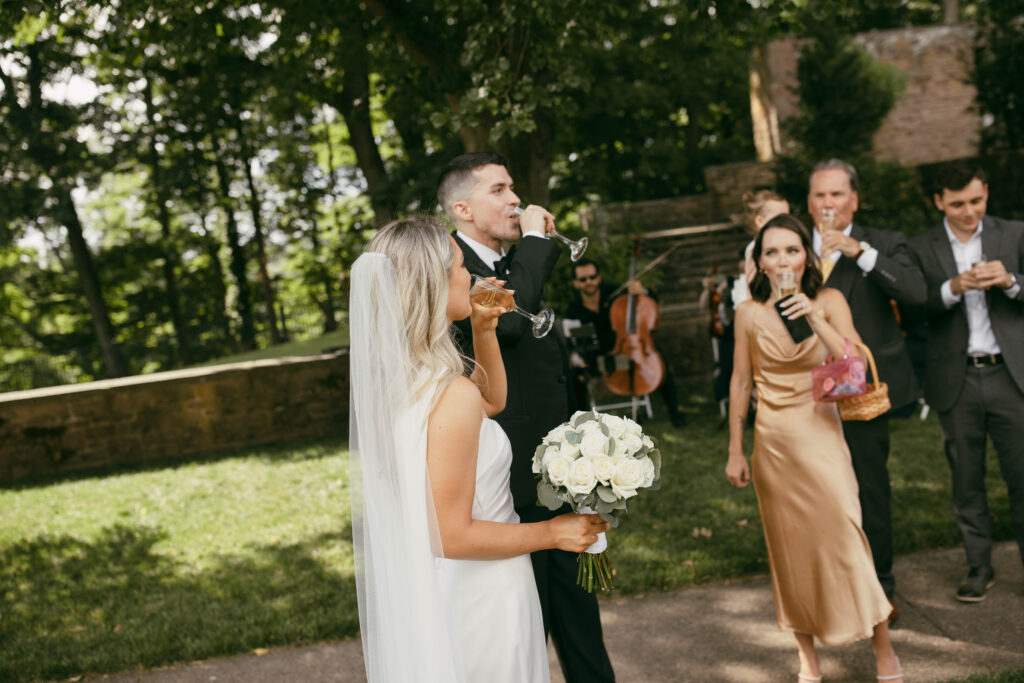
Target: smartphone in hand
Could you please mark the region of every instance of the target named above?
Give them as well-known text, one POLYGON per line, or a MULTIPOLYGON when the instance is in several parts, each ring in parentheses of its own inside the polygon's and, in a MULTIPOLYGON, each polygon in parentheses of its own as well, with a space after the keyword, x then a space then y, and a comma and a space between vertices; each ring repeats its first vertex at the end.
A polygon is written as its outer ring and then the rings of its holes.
POLYGON ((777 301, 774 305, 788 332, 795 343, 799 343, 813 335, 813 331, 810 326, 805 316, 795 319, 788 319, 782 312, 786 307, 792 295, 788 295, 777 301))

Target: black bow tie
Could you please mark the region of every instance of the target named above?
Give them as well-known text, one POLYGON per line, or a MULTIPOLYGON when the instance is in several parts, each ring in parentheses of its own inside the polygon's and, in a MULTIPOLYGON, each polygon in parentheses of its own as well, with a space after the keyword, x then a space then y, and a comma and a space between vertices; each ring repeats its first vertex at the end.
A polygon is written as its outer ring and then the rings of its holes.
POLYGON ((498 277, 504 279, 508 274, 515 250, 515 246, 512 246, 501 259, 493 262, 493 267, 495 272, 498 277))

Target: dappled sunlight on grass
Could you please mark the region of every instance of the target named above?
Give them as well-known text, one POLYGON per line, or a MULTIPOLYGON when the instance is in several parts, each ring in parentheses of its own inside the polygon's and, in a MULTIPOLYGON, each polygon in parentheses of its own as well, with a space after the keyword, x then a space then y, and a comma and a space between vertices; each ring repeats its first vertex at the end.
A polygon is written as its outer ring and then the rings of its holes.
MULTIPOLYGON (((207 460, 80 474, 0 488, 0 595, 6 608, 0 620, 0 680, 21 681, 119 671, 244 652, 257 648, 347 637, 359 632, 354 587, 345 439, 333 439, 248 449, 207 460)), ((713 401, 695 391, 681 405, 689 424, 677 430, 662 418, 648 422, 644 428, 659 440, 664 460, 662 490, 638 495, 608 538, 617 589, 610 597, 667 591, 701 583, 767 573, 768 564, 754 489, 730 487, 724 474, 729 435, 713 401)), ((959 545, 960 536, 952 517, 949 475, 935 417, 923 422, 914 418, 893 422, 891 466, 896 553, 959 545)), ((1010 538, 1008 501, 993 453, 989 467, 989 494, 997 538, 1010 538)), ((749 454, 753 438, 747 429, 745 450, 749 454)))

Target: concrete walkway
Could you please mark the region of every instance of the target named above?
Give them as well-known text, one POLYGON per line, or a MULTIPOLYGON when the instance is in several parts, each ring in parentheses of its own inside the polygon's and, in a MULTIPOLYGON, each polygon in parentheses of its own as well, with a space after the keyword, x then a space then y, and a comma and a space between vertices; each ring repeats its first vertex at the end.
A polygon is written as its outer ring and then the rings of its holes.
MULTIPOLYGON (((606 641, 619 683, 680 681, 750 683, 796 680, 797 657, 792 635, 777 631, 768 578, 693 588, 667 594, 606 600, 601 605, 606 641)), ((959 604, 952 596, 965 570, 962 550, 928 552, 896 559, 897 594, 896 601, 902 615, 892 636, 909 683, 956 679, 980 672, 1024 667, 1024 573, 1015 543, 997 544, 993 562, 998 580, 983 603, 972 605, 959 604)), ((325 682, 356 683, 365 681, 360 643, 358 639, 189 664, 172 668, 102 677, 110 683, 246 683, 325 682)), ((874 665, 869 641, 819 649, 824 679, 828 683, 874 681, 874 665)), ((553 650, 549 648, 553 683, 564 683, 553 650)))

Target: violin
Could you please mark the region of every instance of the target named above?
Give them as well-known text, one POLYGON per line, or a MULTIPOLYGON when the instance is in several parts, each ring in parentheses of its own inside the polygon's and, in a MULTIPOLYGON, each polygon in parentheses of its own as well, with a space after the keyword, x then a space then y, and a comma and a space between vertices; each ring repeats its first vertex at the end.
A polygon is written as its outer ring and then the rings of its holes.
MULTIPOLYGON (((665 377, 664 361, 654 345, 652 333, 659 325, 660 311, 656 302, 649 296, 631 293, 614 300, 609 311, 612 326, 616 333, 616 341, 612 354, 628 358, 628 367, 604 374, 603 378, 609 390, 617 395, 640 396, 650 394, 660 386, 665 377)), ((639 248, 638 238, 631 259, 629 281, 636 278, 636 261, 639 248)))

